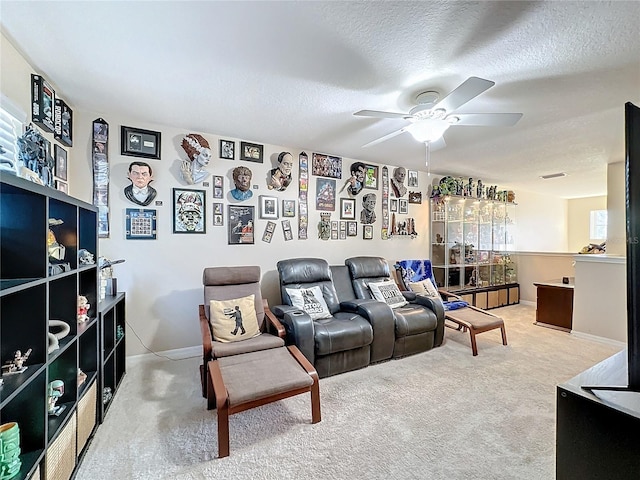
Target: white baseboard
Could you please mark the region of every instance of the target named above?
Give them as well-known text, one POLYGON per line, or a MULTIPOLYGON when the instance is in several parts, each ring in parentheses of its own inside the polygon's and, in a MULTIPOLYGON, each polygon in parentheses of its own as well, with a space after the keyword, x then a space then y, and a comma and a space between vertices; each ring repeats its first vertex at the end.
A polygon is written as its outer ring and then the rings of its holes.
POLYGON ((202 356, 202 345, 175 349, 165 351, 127 356, 127 361, 134 361, 132 362, 151 359, 151 358, 164 357, 171 360, 182 360, 187 358, 200 357, 202 356))
POLYGON ((524 305, 536 307, 537 305, 537 303, 533 301, 522 300, 522 298, 519 302, 519 303, 524 305))
POLYGON ((576 337, 589 340, 609 345, 623 349, 627 347, 627 343, 611 339, 604 337, 597 336, 585 333, 572 330, 570 334, 576 337))

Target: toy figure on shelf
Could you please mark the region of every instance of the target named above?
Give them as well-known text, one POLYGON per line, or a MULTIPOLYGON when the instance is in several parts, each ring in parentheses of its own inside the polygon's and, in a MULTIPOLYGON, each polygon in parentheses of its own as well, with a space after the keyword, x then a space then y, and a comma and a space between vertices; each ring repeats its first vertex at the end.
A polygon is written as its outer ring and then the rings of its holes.
POLYGON ((94 256, 92 253, 85 249, 80 249, 78 252, 78 261, 80 265, 94 265, 95 263, 94 256))
POLYGON ((5 365, 2 366, 2 374, 5 375, 18 374, 23 372, 29 367, 24 365, 24 364, 29 357, 33 349, 29 348, 23 356, 21 349, 14 352, 14 361, 7 361, 5 365))
POLYGON ((88 302, 87 297, 80 295, 77 302, 77 319, 78 323, 84 323, 89 319, 88 314, 89 309, 91 305, 88 302))
POLYGON ((61 380, 54 380, 48 384, 48 414, 54 416, 58 416, 67 408, 64 405, 56 406, 58 399, 62 397, 64 393, 64 382, 61 380))

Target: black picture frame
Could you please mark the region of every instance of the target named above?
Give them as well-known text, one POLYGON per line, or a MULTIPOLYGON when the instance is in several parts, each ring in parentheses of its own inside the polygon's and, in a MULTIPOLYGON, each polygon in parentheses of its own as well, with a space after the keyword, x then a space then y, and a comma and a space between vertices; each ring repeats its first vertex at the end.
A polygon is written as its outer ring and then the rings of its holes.
POLYGON ((67 170, 68 172, 67 151, 63 149, 63 148, 56 144, 54 146, 55 170, 55 176, 61 180, 66 182, 68 179, 67 170))
POLYGON ((206 191, 202 190, 178 188, 173 188, 173 233, 178 234, 202 234, 206 233, 206 191))
POLYGON ((379 167, 374 165, 365 165, 365 172, 364 189, 370 189, 377 190, 378 188, 379 171, 379 167))
POLYGON ((255 206, 228 205, 228 245, 250 244, 254 244, 255 218, 255 206))
POLYGON ((144 240, 153 240, 157 239, 157 211, 154 209, 140 209, 126 208, 126 231, 125 235, 127 240, 133 240, 137 239, 144 240))
POLYGON ((160 160, 161 158, 161 132, 146 130, 133 127, 121 126, 121 154, 123 155, 160 160))
POLYGON ((55 132, 55 122, 54 118, 55 100, 55 91, 47 81, 41 75, 31 74, 31 89, 32 93, 31 97, 32 103, 32 121, 49 132, 55 132))
POLYGON ((373 238, 373 225, 368 224, 364 224, 363 227, 363 239, 366 240, 372 240, 373 238))
POLYGON ((358 227, 358 223, 355 221, 347 221, 347 236, 351 236, 353 237, 357 236, 358 227))
POLYGON ((240 160, 249 161, 259 163, 263 163, 264 145, 257 144, 241 141, 240 160))
POLYGON ((295 217, 296 200, 283 199, 282 202, 282 217, 295 217))
POLYGON ((356 200, 351 198, 340 198, 340 219, 349 220, 355 220, 356 216, 356 200))
POLYGON ((401 214, 408 214, 408 199, 404 199, 400 198, 402 199, 398 199, 398 213, 401 214))
POLYGON ((69 147, 73 147, 73 113, 70 107, 60 98, 55 98, 54 121, 54 138, 69 147))
POLYGON ((219 158, 231 160, 235 160, 235 141, 220 139, 219 142, 219 158))
POLYGON ((342 157, 331 156, 329 155, 317 153, 312 153, 312 175, 338 179, 342 179, 342 157))

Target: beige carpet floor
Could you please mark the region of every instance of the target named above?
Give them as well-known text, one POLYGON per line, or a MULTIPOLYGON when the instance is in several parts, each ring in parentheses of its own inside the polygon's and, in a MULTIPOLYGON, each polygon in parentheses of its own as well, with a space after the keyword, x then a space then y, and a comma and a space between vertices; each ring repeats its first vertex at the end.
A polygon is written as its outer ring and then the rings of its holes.
POLYGON ((77 480, 166 479, 460 479, 549 480, 555 477, 555 387, 583 370, 617 352, 617 348, 534 325, 535 307, 520 305, 493 310, 505 319, 509 346, 501 346, 499 329, 478 335, 479 356, 472 357, 468 335, 448 328, 444 345, 435 350, 321 380, 322 422, 312 426, 309 395, 298 396, 230 417, 231 457, 217 459, 216 411, 207 411, 200 393, 198 358, 173 361, 154 357, 129 363, 127 373, 102 426, 98 430, 77 473, 77 480))

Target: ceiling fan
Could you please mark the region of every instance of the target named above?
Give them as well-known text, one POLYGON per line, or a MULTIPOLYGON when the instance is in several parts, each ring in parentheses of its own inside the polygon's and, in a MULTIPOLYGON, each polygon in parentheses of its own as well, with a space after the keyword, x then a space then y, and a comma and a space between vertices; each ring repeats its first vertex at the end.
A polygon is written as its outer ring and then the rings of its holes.
POLYGON ((390 139, 405 132, 409 132, 417 140, 426 144, 428 150, 435 150, 446 146, 443 135, 450 126, 514 126, 522 116, 522 113, 483 113, 453 114, 455 110, 493 86, 495 82, 477 77, 470 77, 442 99, 437 91, 427 91, 419 93, 416 98, 417 105, 407 113, 399 113, 370 110, 362 110, 354 113, 355 116, 395 119, 399 118, 410 121, 409 125, 363 145, 363 147, 369 147, 390 139))

